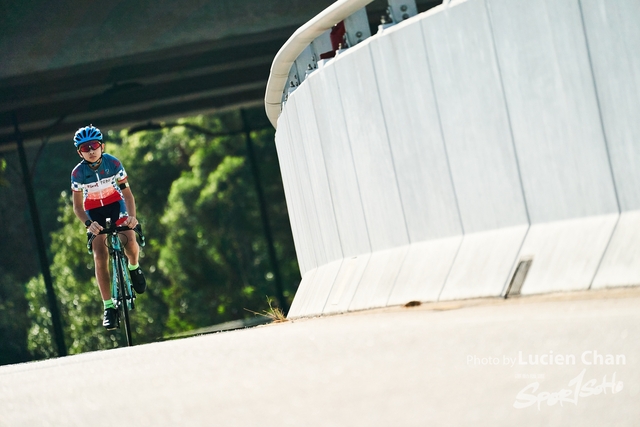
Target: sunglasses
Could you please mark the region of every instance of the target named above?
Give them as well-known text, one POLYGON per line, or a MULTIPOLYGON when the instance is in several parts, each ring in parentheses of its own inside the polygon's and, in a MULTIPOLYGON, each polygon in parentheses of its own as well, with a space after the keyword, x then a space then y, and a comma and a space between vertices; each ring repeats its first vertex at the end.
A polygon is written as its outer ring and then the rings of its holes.
POLYGON ((87 153, 91 150, 96 150, 101 147, 101 143, 97 141, 93 141, 81 145, 79 148, 79 151, 87 153))

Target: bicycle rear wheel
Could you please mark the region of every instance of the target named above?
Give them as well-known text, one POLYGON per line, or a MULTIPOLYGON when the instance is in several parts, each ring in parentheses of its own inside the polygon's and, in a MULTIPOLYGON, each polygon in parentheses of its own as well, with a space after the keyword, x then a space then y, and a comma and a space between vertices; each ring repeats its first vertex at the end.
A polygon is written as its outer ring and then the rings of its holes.
POLYGON ((129 317, 129 310, 128 301, 131 297, 128 292, 125 284, 124 275, 120 254, 115 254, 116 258, 116 265, 119 290, 121 301, 120 308, 124 322, 124 328, 128 346, 133 346, 132 336, 129 317))

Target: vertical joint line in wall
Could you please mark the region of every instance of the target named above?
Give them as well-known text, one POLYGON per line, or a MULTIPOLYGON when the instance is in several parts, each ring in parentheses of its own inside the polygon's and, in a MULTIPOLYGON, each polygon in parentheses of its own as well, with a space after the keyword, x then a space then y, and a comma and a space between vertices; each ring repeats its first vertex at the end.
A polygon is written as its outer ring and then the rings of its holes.
MULTIPOLYGON (((297 175, 297 169, 295 165, 295 157, 293 151, 293 145, 294 143, 291 126, 291 117, 288 117, 288 125, 286 129, 289 136, 290 159, 291 163, 290 167, 294 175, 295 181, 299 182, 299 178, 297 175)), ((296 208, 295 211, 296 221, 298 228, 298 239, 308 243, 306 237, 303 237, 304 233, 304 221, 303 216, 306 217, 304 214, 304 206, 299 206, 303 209, 296 208)), ((299 259, 302 258, 305 270, 303 274, 302 268, 300 268, 302 277, 306 272, 311 270, 309 263, 309 254, 306 248, 301 248, 299 259)), ((303 197, 296 184, 290 182, 291 186, 292 196, 295 200, 291 201, 294 206, 296 201, 301 202, 303 201, 303 197)), ((311 256, 312 259, 316 260, 315 251, 311 256)), ((313 252, 313 244, 311 244, 311 249, 313 252)), ((296 252, 298 252, 298 248, 296 248, 296 252)), ((294 108, 290 108, 291 111, 294 108)))
POLYGON ((491 35, 492 45, 494 52, 494 56, 504 103, 507 119, 516 165, 520 185, 528 224, 531 225, 531 220, 526 195, 523 182, 520 164, 517 149, 515 143, 515 139, 506 93, 497 50, 490 7, 488 3, 490 0, 484 0, 485 8, 489 22, 489 28, 491 35))
POLYGON ((372 68, 374 76, 374 81, 376 85, 376 89, 378 96, 379 103, 385 129, 386 138, 389 150, 397 190, 403 217, 407 239, 407 242, 411 243, 411 238, 407 221, 402 195, 398 181, 398 176, 390 140, 386 117, 382 105, 382 99, 380 92, 371 46, 370 43, 367 47, 369 51, 372 68))
POLYGON ((343 254, 343 258, 339 260, 332 261, 327 264, 328 265, 332 264, 334 262, 338 261, 340 262, 340 266, 337 271, 334 277, 333 276, 333 281, 330 288, 328 294, 327 292, 327 297, 321 311, 322 314, 324 314, 331 297, 335 285, 340 272, 341 271, 345 261, 344 255, 343 254))
POLYGON ((425 55, 433 96, 442 144, 443 146, 450 180, 454 195, 454 199, 461 229, 462 234, 464 237, 465 230, 458 199, 455 183, 453 179, 453 175, 443 128, 439 105, 432 70, 430 63, 429 54, 427 48, 427 41, 425 37, 423 24, 424 26, 424 19, 421 23, 421 32, 423 40, 423 44, 425 49, 425 55))
POLYGON ((440 301, 440 299, 441 295, 445 288, 451 272, 452 271, 458 256, 461 249, 464 238, 464 235, 461 239, 455 254, 449 268, 445 277, 442 284, 440 291, 436 300, 436 301, 440 301))
POLYGON ((619 214, 615 225, 608 240, 593 276, 589 284, 588 289, 591 289, 606 255, 621 218, 622 211, 611 159, 608 140, 607 138, 598 89, 587 33, 582 4, 582 0, 577 0, 579 10, 580 14, 586 51, 590 69, 598 113, 604 143, 611 175, 613 187, 619 214))
MULTIPOLYGON (((315 130, 318 137, 318 142, 323 162, 323 166, 327 180, 327 187, 329 191, 329 195, 331 202, 331 209, 335 223, 334 223, 340 246, 341 266, 344 259, 344 252, 339 229, 337 226, 337 221, 333 199, 333 195, 331 191, 331 187, 329 184, 328 176, 322 143, 322 138, 317 125, 317 120, 311 87, 309 87, 308 92, 310 101, 310 105, 305 107, 310 109, 311 115, 314 118, 313 122, 315 125, 315 130)), ((334 285, 335 285, 335 276, 321 310, 321 313, 323 313, 328 302, 334 285)), ((325 254, 328 261, 325 265, 327 266, 336 260, 331 259, 325 247, 325 254)), ((305 150, 305 156, 307 159, 307 167, 310 171, 309 162, 313 160, 308 158, 305 150)), ((321 235, 323 234, 320 224, 320 221, 318 217, 318 223, 321 235)), ((300 121, 300 115, 298 114, 299 123, 300 121)), ((323 242, 324 244, 324 236, 322 236, 323 242)))
POLYGON ((607 136, 606 134, 600 99, 594 70, 592 58, 590 50, 583 9, 582 4, 582 0, 577 0, 580 13, 581 21, 585 43, 586 51, 590 69, 599 118, 608 161, 617 204, 619 213, 622 213, 614 172, 613 174, 613 169, 607 136))
POLYGON ((351 156, 353 166, 360 204, 365 225, 365 229, 367 230, 367 237, 369 245, 369 252, 372 252, 371 238, 365 211, 363 202, 362 197, 362 193, 360 188, 358 176, 352 147, 345 116, 340 87, 340 79, 338 78, 338 74, 335 66, 331 68, 335 74, 338 91, 339 96, 338 97, 340 103, 341 111, 343 112, 342 117, 343 121, 345 125, 346 135, 351 156))
MULTIPOLYGON (((348 312, 353 310, 351 310, 350 309, 351 305, 353 302, 359 288, 362 283, 364 277, 364 273, 367 269, 370 262, 371 262, 372 254, 370 253, 368 258, 362 271, 363 272, 360 276, 358 280, 358 282, 352 294, 348 304, 347 303, 345 312, 348 312)), ((364 309, 360 309, 358 310, 354 310, 355 311, 361 311, 364 309)))
MULTIPOLYGON (((281 173, 283 181, 283 188, 287 205, 296 255, 301 276, 303 275, 304 261, 302 252, 298 250, 300 245, 300 236, 298 233, 298 224, 297 209, 294 202, 295 197, 292 193, 293 189, 290 182, 290 177, 291 171, 289 167, 289 162, 288 155, 286 152, 290 138, 289 126, 287 121, 287 125, 281 125, 278 131, 281 135, 281 142, 283 137, 287 142, 283 150, 278 153, 279 159, 281 159, 281 173), (285 132, 287 136, 285 138, 285 132)), ((280 146, 282 147, 282 141, 280 146)))
POLYGON ((423 25, 425 21, 422 21, 421 26, 421 32, 425 49, 425 56, 427 63, 428 72, 434 100, 436 113, 447 165, 450 180, 454 195, 454 199, 461 229, 462 235, 455 254, 443 281, 436 301, 439 301, 448 281, 462 246, 464 240, 465 230, 464 224, 462 218, 458 197, 454 180, 447 146, 443 127, 435 84, 427 46, 427 42, 423 25))
MULTIPOLYGON (((331 188, 329 177, 329 173, 327 169, 326 161, 326 157, 324 151, 322 141, 322 133, 318 130, 318 134, 320 145, 320 150, 322 154, 322 157, 325 174, 327 178, 327 186, 329 190, 329 194, 331 199, 331 204, 336 232, 337 232, 340 245, 341 254, 344 259, 345 253, 341 234, 338 226, 338 222, 337 215, 335 209, 335 201, 333 196, 333 192, 331 188)), ((313 108, 314 116, 315 118, 316 116, 313 96, 313 92, 309 86, 309 96, 311 100, 311 108, 313 108)), ((316 124, 317 126, 317 119, 316 124)))
POLYGON ((508 286, 511 281, 513 276, 516 272, 519 262, 519 258, 521 254, 522 248, 527 239, 528 234, 531 229, 531 225, 529 224, 525 233, 522 240, 518 250, 516 253, 515 258, 512 264, 512 267, 509 272, 510 272, 504 284, 500 295, 506 298, 506 294, 508 286))
POLYGON ((301 130, 299 118, 296 110, 297 104, 294 99, 291 99, 294 108, 289 108, 290 113, 289 118, 289 132, 291 144, 292 167, 295 173, 296 180, 294 185, 298 189, 299 201, 301 202, 300 217, 302 219, 303 229, 307 226, 305 235, 308 242, 305 249, 309 257, 308 261, 313 260, 313 267, 308 269, 311 270, 318 267, 318 257, 316 245, 313 238, 311 218, 309 217, 306 200, 307 197, 303 187, 303 179, 300 170, 296 153, 301 151, 293 146, 300 143, 294 139, 293 128, 296 124, 301 135, 301 130))
POLYGON ((393 283, 389 290, 384 306, 389 306, 389 300, 390 300, 396 285, 406 263, 410 253, 412 249, 407 248, 404 254, 400 263, 400 267, 397 270, 395 275, 393 279, 393 283))
MULTIPOLYGON (((297 165, 298 162, 294 162, 294 167, 298 172, 298 180, 302 186, 305 179, 304 179, 302 174, 305 173, 307 177, 311 194, 305 196, 305 192, 303 187, 302 194, 303 201, 304 200, 310 197, 309 204, 305 203, 305 212, 307 212, 307 204, 311 209, 310 215, 315 219, 316 230, 318 233, 319 242, 312 241, 312 246, 314 249, 316 263, 316 267, 319 267, 325 264, 320 264, 321 253, 324 252, 326 265, 328 256, 327 257, 323 234, 321 229, 313 186, 311 178, 309 175, 308 159, 304 145, 304 137, 302 129, 302 123, 297 108, 298 103, 296 101, 293 109, 293 114, 295 114, 299 131, 301 136, 301 140, 293 143, 299 147, 297 151, 304 156, 305 163, 301 165, 299 169, 297 165), (304 168, 304 171, 299 170, 304 168)), ((309 232, 313 241, 313 226, 312 221, 313 219, 308 217, 309 224, 310 228, 309 232)))
POLYGON ((612 241, 620 221, 621 215, 618 215, 616 222, 609 237, 607 244, 604 249, 602 253, 602 255, 588 287, 589 291, 592 288, 593 284, 603 262, 606 254, 612 241))

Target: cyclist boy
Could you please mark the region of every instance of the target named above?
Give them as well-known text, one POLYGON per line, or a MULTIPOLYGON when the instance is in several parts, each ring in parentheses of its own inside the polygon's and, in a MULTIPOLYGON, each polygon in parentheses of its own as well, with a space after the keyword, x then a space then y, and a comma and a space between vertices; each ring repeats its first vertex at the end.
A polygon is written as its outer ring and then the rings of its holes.
MULTIPOLYGON (((88 233, 95 235, 92 245, 95 267, 95 275, 104 305, 104 313, 103 326, 108 330, 115 329, 117 313, 112 300, 108 267, 108 251, 105 240, 107 236, 98 234, 106 225, 106 219, 111 217, 111 223, 117 226, 127 226, 132 229, 137 225, 135 200, 129 186, 125 170, 118 159, 104 152, 103 138, 99 129, 91 125, 79 129, 75 134, 74 144, 82 160, 72 171, 71 180, 74 214, 86 225, 88 233)), ((133 229, 121 233, 125 253, 128 259, 132 283, 136 292, 140 294, 146 290, 146 280, 138 264, 139 248, 133 229)))

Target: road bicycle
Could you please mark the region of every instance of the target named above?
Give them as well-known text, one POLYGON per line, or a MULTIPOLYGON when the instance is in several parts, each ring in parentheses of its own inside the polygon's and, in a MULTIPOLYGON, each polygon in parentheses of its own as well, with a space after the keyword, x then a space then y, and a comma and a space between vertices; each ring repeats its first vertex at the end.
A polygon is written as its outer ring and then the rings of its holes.
MULTIPOLYGON (((133 229, 125 226, 111 227, 111 219, 106 219, 106 227, 98 234, 108 234, 105 244, 108 248, 109 252, 111 272, 111 293, 117 313, 117 326, 120 327, 122 319, 124 326, 124 330, 128 346, 133 346, 132 333, 130 325, 129 315, 131 310, 135 309, 135 303, 136 295, 132 285, 130 274, 127 266, 128 261, 124 252, 124 246, 120 239, 119 233, 123 231, 128 231, 133 229)), ((136 232, 141 247, 145 247, 145 237, 139 224, 132 230, 136 232)), ((87 245, 90 254, 92 252, 92 242, 95 237, 93 234, 88 240, 87 245)))

